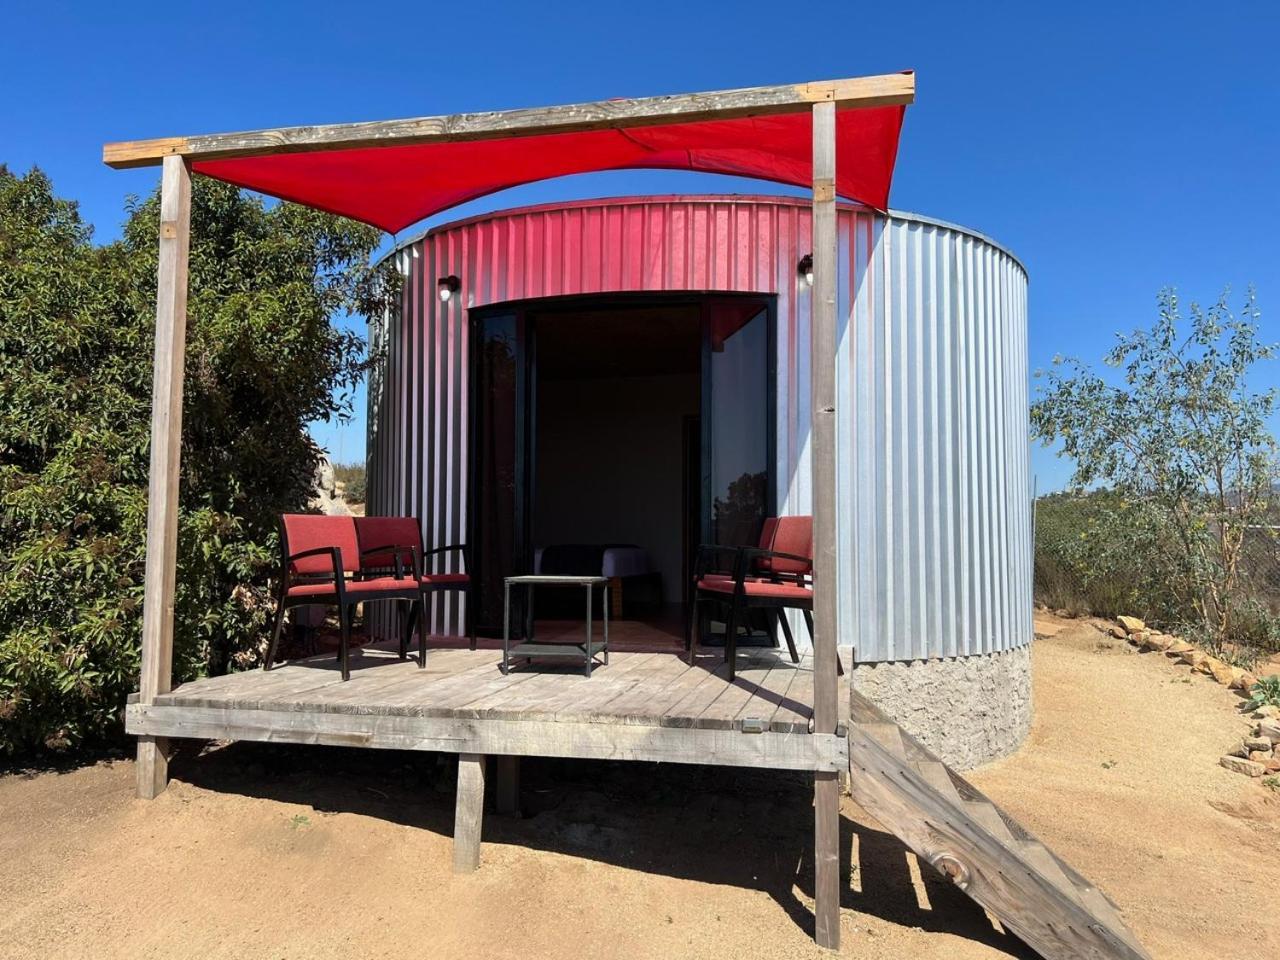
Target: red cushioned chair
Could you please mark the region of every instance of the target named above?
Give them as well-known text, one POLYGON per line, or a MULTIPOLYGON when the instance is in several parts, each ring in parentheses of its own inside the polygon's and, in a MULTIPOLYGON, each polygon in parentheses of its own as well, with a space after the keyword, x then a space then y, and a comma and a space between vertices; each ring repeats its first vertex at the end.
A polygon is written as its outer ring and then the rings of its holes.
MULTIPOLYGON (((689 596, 693 601, 686 606, 685 631, 685 651, 691 650, 697 604, 697 596, 700 582, 714 580, 733 580, 734 561, 739 547, 712 545, 700 545, 697 550, 689 596)), ((769 517, 764 520, 757 546, 763 550, 771 550, 779 518, 769 517)))
MULTIPOLYGON (((406 567, 396 556, 389 568, 363 563, 353 517, 285 514, 281 519, 281 540, 282 562, 277 612, 272 640, 264 664, 264 670, 271 669, 278 649, 286 610, 311 605, 336 606, 339 612, 340 630, 339 658, 343 681, 350 679, 350 632, 356 604, 380 601, 393 601, 410 604, 410 610, 401 639, 401 658, 407 657, 407 645, 416 612, 422 601, 415 566, 406 567)), ((425 637, 419 649, 419 666, 425 666, 425 637)))
POLYGON ((689 663, 696 657, 700 603, 710 601, 728 609, 725 640, 725 656, 730 680, 734 679, 738 625, 753 608, 769 611, 783 632, 792 661, 800 662, 784 609, 802 610, 812 640, 812 517, 776 517, 766 521, 759 547, 700 547, 695 572, 694 602, 688 631, 689 663), (733 554, 732 572, 707 571, 703 564, 708 556, 733 554))
MULTIPOLYGON (((420 523, 415 517, 361 517, 355 519, 356 532, 364 564, 373 569, 389 573, 397 560, 402 560, 414 571, 424 603, 411 614, 410 635, 420 613, 425 613, 427 595, 442 591, 456 591, 464 593, 468 599, 468 633, 471 649, 476 650, 475 617, 471 615, 471 579, 468 573, 430 572, 426 570, 427 558, 457 553, 461 558, 464 571, 469 571, 470 565, 467 546, 459 544, 439 547, 423 551, 420 523)), ((427 632, 424 615, 422 644, 427 632)))

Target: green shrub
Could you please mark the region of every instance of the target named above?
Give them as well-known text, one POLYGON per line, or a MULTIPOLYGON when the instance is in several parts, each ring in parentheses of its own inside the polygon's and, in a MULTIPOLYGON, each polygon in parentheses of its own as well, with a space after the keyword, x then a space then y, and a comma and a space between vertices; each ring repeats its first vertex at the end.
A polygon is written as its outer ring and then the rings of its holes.
POLYGON ((350 504, 361 504, 365 502, 366 496, 366 472, 364 463, 350 463, 346 464, 335 464, 333 468, 335 480, 344 484, 344 499, 350 504))
POLYGON ((1273 706, 1280 707, 1280 675, 1272 675, 1259 679, 1250 690, 1250 699, 1247 704, 1250 709, 1257 709, 1266 706, 1273 706))
MULTIPOLYGON (((125 696, 137 683, 144 561, 158 197, 132 204, 121 241, 96 247, 72 202, 56 198, 48 179, 37 170, 19 178, 0 166, 0 753, 14 755, 90 745, 118 735, 125 696)), ((379 239, 375 230, 290 204, 269 207, 227 185, 199 178, 194 182, 174 661, 176 680, 253 663, 264 637, 278 512, 305 508, 320 452, 305 430, 308 422, 349 415, 350 389, 364 372, 362 341, 329 323, 337 310, 378 310, 392 288, 388 273, 369 271, 368 260, 379 239)))
POLYGON ((1083 494, 1054 494, 1037 499, 1035 510, 1035 591, 1037 600, 1054 609, 1066 609, 1075 615, 1114 616, 1127 613, 1155 621, 1177 619, 1179 607, 1164 572, 1160 546, 1148 516, 1141 506, 1106 491, 1083 494))
POLYGON ((1073 461, 1072 487, 1077 491, 1104 490, 1083 500, 1103 506, 1105 516, 1083 518, 1077 525, 1083 545, 1069 537, 1046 560, 1067 564, 1107 607, 1132 604, 1168 622, 1181 620, 1207 639, 1211 649, 1255 650, 1257 641, 1272 642, 1275 632, 1257 591, 1259 584, 1280 583, 1280 576, 1251 574, 1251 554, 1270 545, 1268 564, 1275 565, 1273 496, 1280 483, 1280 449, 1268 426, 1280 403, 1280 389, 1254 390, 1280 348, 1260 339, 1260 312, 1251 289, 1237 313, 1228 308, 1226 292, 1207 309, 1193 302, 1185 312, 1176 292, 1166 288, 1157 297, 1158 317, 1150 327, 1119 335, 1103 361, 1112 371, 1100 373, 1079 360, 1056 358, 1030 411, 1033 437, 1055 444, 1073 461))

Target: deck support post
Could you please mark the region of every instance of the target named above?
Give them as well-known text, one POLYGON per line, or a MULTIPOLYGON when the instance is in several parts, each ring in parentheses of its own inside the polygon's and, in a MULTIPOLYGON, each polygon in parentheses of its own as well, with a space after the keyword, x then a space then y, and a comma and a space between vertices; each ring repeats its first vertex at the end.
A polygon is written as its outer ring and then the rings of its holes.
MULTIPOLYGON (((191 197, 191 174, 187 161, 181 156, 166 156, 162 168, 148 509, 139 704, 148 705, 171 688, 181 434, 186 328, 191 197)), ((168 746, 164 738, 140 736, 137 745, 136 788, 138 797, 151 800, 166 788, 168 776, 168 746)))
MULTIPOLYGON (((813 152, 812 247, 814 281, 811 293, 811 420, 810 447, 812 483, 814 611, 814 730, 821 735, 836 733, 838 708, 836 600, 837 596, 836 541, 836 357, 837 237, 835 189, 836 153, 834 100, 816 101, 812 109, 813 152)), ((824 948, 840 948, 839 898, 839 775, 828 772, 815 773, 814 811, 815 941, 824 948)))
POLYGON ((475 871, 479 864, 485 788, 485 770, 486 758, 483 754, 461 753, 459 757, 458 768, 453 849, 453 868, 455 873, 467 873, 475 871))
POLYGON ((494 758, 495 762, 495 804, 498 814, 518 816, 520 812, 519 793, 520 756, 499 755, 494 758))

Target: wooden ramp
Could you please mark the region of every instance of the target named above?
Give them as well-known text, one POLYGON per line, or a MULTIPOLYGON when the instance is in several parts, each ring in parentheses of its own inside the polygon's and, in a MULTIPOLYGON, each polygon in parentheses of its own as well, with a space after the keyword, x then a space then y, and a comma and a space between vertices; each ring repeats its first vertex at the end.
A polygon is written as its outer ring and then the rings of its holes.
POLYGON ((1116 907, 1097 889, 861 695, 851 691, 848 737, 851 789, 854 799, 886 828, 905 842, 922 861, 929 863, 1048 960, 1087 958, 1137 960, 1149 957, 1122 920, 1116 907))

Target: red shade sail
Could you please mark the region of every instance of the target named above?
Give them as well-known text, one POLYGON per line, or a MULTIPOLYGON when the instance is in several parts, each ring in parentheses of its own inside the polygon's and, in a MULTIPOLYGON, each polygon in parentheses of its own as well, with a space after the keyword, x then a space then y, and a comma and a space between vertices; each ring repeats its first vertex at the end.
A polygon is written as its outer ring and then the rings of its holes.
MULTIPOLYGON (((684 170, 735 175, 801 186, 811 185, 812 134, 808 111, 788 114, 461 142, 426 143, 193 161, 195 172, 260 192, 359 220, 393 232, 448 208, 506 188, 565 175, 607 170, 650 168, 684 170)), ((837 194, 879 209, 886 209, 905 107, 900 105, 837 111, 837 194)))

